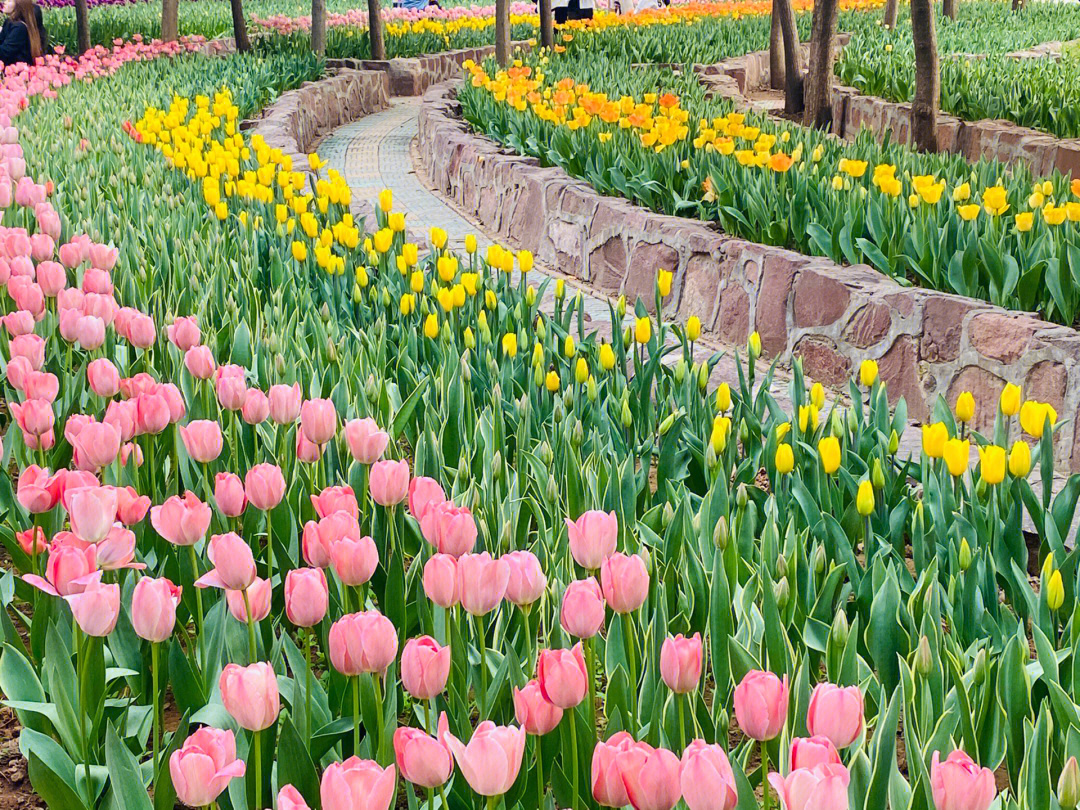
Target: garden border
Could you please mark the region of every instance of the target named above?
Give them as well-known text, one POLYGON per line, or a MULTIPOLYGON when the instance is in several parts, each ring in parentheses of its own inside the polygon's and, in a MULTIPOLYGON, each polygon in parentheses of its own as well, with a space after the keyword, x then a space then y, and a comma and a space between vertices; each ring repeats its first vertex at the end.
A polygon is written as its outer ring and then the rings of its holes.
POLYGON ((607 197, 555 167, 542 167, 537 160, 511 153, 468 127, 453 94, 460 81, 437 84, 425 94, 419 116, 418 152, 431 183, 489 230, 534 252, 539 260, 607 294, 624 294, 651 302, 656 269, 665 268, 675 271, 670 307, 682 317, 699 316, 705 329, 727 345, 742 346, 753 329, 760 333, 765 354, 785 360, 800 355, 809 378, 837 387, 844 386, 863 358, 875 358, 892 397, 905 396, 911 419, 926 420, 939 393, 952 404, 961 391, 972 390, 978 404, 975 429, 986 429, 996 414, 998 394, 1006 382, 1022 383, 1027 397, 1051 402, 1063 420, 1057 456, 1069 469, 1080 470, 1080 431, 1073 430, 1080 413, 1080 332, 974 299, 900 284, 866 265, 842 266, 827 259, 754 243, 719 232, 702 221, 653 213, 621 198, 607 197))

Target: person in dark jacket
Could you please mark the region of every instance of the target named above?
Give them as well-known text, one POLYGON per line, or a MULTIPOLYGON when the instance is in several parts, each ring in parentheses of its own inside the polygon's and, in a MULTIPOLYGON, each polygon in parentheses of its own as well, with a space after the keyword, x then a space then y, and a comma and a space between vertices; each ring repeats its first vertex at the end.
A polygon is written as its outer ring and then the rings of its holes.
POLYGON ((43 54, 42 44, 44 40, 43 28, 38 21, 40 12, 33 0, 15 0, 13 8, 0 30, 0 62, 4 65, 19 63, 32 63, 43 54))

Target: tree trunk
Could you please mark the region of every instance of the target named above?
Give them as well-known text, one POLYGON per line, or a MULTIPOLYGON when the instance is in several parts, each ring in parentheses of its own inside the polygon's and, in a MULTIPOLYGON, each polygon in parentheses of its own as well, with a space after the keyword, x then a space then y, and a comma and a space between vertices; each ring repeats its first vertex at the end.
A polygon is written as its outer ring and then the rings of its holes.
POLYGON ((1012 0, 1012 10, 1017 11, 1023 8, 1024 4, 1023 0, 1012 0))
POLYGON ((509 0, 496 0, 495 7, 495 35, 496 59, 501 66, 509 65, 510 58, 510 39, 509 0))
POLYGON ((554 24, 551 0, 539 0, 539 10, 541 33, 541 46, 547 48, 553 48, 554 44, 554 24))
POLYGON ((785 112, 791 115, 800 113, 803 108, 803 81, 801 59, 801 52, 793 9, 790 0, 774 0, 774 8, 780 19, 784 45, 785 99, 785 112))
POLYGON ((835 34, 838 16, 838 0, 816 0, 813 11, 813 18, 809 60, 809 67, 804 94, 804 125, 830 129, 832 124, 831 92, 833 80, 833 67, 835 55, 835 34))
POLYGON ((177 39, 179 33, 178 28, 178 14, 179 0, 163 0, 162 9, 161 34, 161 40, 168 42, 173 41, 177 39))
POLYGON ((311 25, 311 37, 312 47, 315 52, 321 56, 325 55, 326 47, 326 5, 325 0, 312 0, 311 25))
POLYGON ((77 42, 79 54, 84 53, 90 49, 90 36, 88 14, 88 0, 76 0, 75 6, 76 12, 77 42))
POLYGON ((250 51, 251 47, 247 32, 246 21, 242 6, 242 0, 230 0, 231 11, 234 31, 234 36, 236 48, 238 52, 245 52, 250 51))
POLYGON ((898 12, 899 0, 886 0, 883 18, 883 23, 884 27, 891 29, 895 28, 898 12))
POLYGON ((912 32, 915 54, 916 87, 912 103, 911 122, 912 141, 915 148, 935 153, 938 149, 936 125, 940 101, 940 84, 939 63, 932 0, 912 0, 911 7, 912 32))
POLYGON ((383 23, 381 19, 381 5, 379 0, 368 0, 370 51, 370 58, 374 60, 384 60, 386 55, 383 31, 383 23))
POLYGON ((781 89, 784 85, 785 74, 784 69, 784 56, 783 39, 779 15, 774 1, 771 16, 770 45, 769 51, 770 61, 770 87, 775 90, 781 89))
POLYGON ((943 15, 955 21, 957 15, 957 5, 956 0, 943 0, 943 15))

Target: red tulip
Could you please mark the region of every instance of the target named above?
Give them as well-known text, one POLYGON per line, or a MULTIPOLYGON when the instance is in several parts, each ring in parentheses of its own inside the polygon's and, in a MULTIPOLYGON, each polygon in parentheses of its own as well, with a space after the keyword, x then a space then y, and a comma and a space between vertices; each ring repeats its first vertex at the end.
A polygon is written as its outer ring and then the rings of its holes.
POLYGON ((514 551, 502 556, 509 570, 509 574, 506 591, 506 598, 514 604, 522 607, 530 605, 540 598, 546 587, 547 580, 541 568, 539 560, 531 551, 514 551))
POLYGON ((207 726, 201 728, 188 737, 181 748, 172 754, 169 761, 170 775, 179 801, 190 807, 203 807, 213 804, 226 787, 231 779, 245 776, 245 762, 236 759, 235 738, 232 730, 220 730, 207 726))
POLYGON ((575 521, 565 520, 569 536, 569 543, 572 556, 579 565, 588 570, 600 569, 603 560, 615 552, 618 533, 618 523, 614 512, 606 513, 594 510, 585 512, 575 521))
POLYGON ((238 476, 233 473, 222 472, 215 475, 215 500, 219 509, 226 517, 237 517, 243 513, 247 504, 247 498, 243 484, 238 476))
POLYGON ((406 643, 401 656, 400 674, 403 686, 413 697, 422 700, 430 699, 442 692, 445 687, 451 664, 450 647, 440 646, 430 635, 412 639, 406 643))
POLYGON ((166 578, 143 577, 136 584, 132 594, 131 611, 131 620, 134 631, 141 638, 156 643, 164 642, 173 634, 176 618, 176 608, 181 598, 181 589, 166 578))
POLYGON ((557 727, 563 717, 563 709, 549 702, 543 695, 538 681, 534 679, 529 681, 523 689, 513 688, 513 699, 515 710, 515 717, 519 725, 529 734, 537 736, 545 735, 557 727))
POLYGON ((362 464, 371 465, 381 458, 389 442, 389 435, 378 428, 377 422, 370 418, 349 420, 345 425, 345 437, 350 453, 356 461, 362 464))
POLYGON ((686 638, 681 634, 665 639, 661 649, 660 666, 661 674, 665 683, 673 692, 684 694, 695 690, 700 679, 703 655, 700 633, 696 633, 692 638, 686 638))
POLYGON ((225 666, 219 678, 219 687, 224 707, 241 727, 254 732, 269 728, 276 720, 280 711, 280 702, 276 675, 270 664, 265 662, 257 662, 244 667, 231 663, 225 666))
POLYGON ((325 574, 321 568, 306 568, 289 571, 286 576, 284 589, 286 614, 291 623, 300 627, 311 627, 321 622, 328 609, 328 588, 325 574))
POLYGON ((561 649, 552 649, 542 650, 539 654, 537 664, 537 680, 543 697, 549 702, 563 709, 569 709, 577 706, 584 698, 588 690, 588 674, 580 641, 571 650, 561 649))
POLYGON ((566 589, 561 606, 560 621, 563 628, 572 636, 585 639, 594 637, 603 625, 605 617, 605 605, 600 588, 593 576, 587 579, 571 582, 566 589))

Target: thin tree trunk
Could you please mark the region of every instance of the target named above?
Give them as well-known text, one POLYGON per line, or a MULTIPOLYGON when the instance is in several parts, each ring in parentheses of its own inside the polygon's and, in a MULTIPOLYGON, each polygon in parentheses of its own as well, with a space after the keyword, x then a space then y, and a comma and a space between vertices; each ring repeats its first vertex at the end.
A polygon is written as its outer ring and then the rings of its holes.
POLYGON ((775 90, 781 89, 784 85, 785 76, 784 69, 784 52, 782 31, 780 23, 780 18, 774 1, 771 16, 770 45, 769 53, 770 59, 770 87, 775 90))
POLYGON ((899 0, 886 0, 883 18, 883 23, 884 27, 891 29, 895 28, 898 12, 899 0))
POLYGON ((539 12, 541 27, 541 46, 547 48, 553 48, 554 44, 554 28, 553 13, 551 4, 551 0, 539 0, 539 12))
POLYGON ((178 36, 178 14, 179 0, 163 0, 162 8, 161 39, 167 42, 176 40, 178 36))
POLYGON ((943 0, 943 15, 955 21, 957 14, 957 5, 956 0, 943 0))
POLYGON ((935 25, 931 0, 911 0, 912 32, 915 54, 916 87, 912 103, 911 122, 912 142, 916 148, 930 152, 938 151, 937 132, 937 119, 940 101, 940 77, 935 25))
POLYGON ((804 94, 804 125, 822 128, 831 128, 832 122, 831 92, 833 80, 833 68, 835 53, 835 34, 838 16, 838 0, 816 0, 814 6, 809 61, 809 67, 804 94))
POLYGON ((78 50, 80 54, 84 53, 90 49, 90 36, 88 14, 88 0, 76 0, 75 6, 76 12, 77 40, 78 50))
POLYGON ((311 42, 313 50, 320 56, 325 55, 326 47, 326 7, 325 0, 312 0, 311 42))
POLYGON ((384 60, 386 55, 383 31, 383 23, 381 19, 381 5, 379 0, 368 0, 370 51, 372 60, 384 60))
POLYGON ((509 9, 509 0, 496 0, 495 7, 495 35, 496 59, 500 65, 505 66, 509 64, 510 58, 510 32, 509 9))
POLYGON ((1012 0, 1012 10, 1017 11, 1023 8, 1024 4, 1023 0, 1012 0))
POLYGON ((803 81, 801 61, 801 50, 793 11, 790 0, 774 0, 774 8, 780 20, 784 44, 785 88, 785 112, 791 115, 800 113, 803 108, 803 81))
POLYGON ((247 32, 246 21, 243 10, 242 4, 242 0, 230 0, 231 11, 234 31, 234 36, 236 48, 238 52, 245 52, 249 51, 251 47, 247 32))

